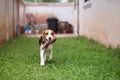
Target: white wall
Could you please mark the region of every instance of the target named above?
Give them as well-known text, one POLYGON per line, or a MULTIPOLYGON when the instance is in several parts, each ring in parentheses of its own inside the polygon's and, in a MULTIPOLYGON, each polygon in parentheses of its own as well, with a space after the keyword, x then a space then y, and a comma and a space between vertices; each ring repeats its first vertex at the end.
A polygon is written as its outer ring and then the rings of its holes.
POLYGON ((51 17, 56 17, 60 20, 58 21, 67 21, 73 25, 74 23, 74 19, 73 21, 74 15, 73 8, 73 4, 65 4, 61 5, 63 4, 59 5, 58 3, 58 5, 53 3, 49 5, 50 4, 47 4, 43 3, 45 4, 34 5, 30 5, 30 4, 26 6, 26 15, 27 13, 31 13, 35 14, 35 16, 37 19, 39 23, 44 23, 46 19, 46 18, 51 17))
POLYGON ((88 36, 86 37, 92 38, 96 40, 101 42, 107 46, 112 46, 117 47, 115 46, 120 45, 120 0, 91 0, 88 2, 84 3, 84 0, 80 0, 80 34, 83 35, 88 36), (83 8, 87 5, 90 4, 91 4, 91 7, 90 7, 86 9, 83 8))

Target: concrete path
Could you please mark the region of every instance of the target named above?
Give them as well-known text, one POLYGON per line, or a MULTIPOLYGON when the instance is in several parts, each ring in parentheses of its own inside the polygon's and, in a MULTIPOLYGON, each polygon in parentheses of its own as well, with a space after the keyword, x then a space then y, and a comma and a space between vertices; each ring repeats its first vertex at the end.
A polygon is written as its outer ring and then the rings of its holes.
MULTIPOLYGON (((55 34, 55 35, 57 38, 62 37, 77 37, 79 35, 71 34, 55 34)), ((27 37, 40 37, 42 35, 40 34, 28 34, 23 36, 27 37)))

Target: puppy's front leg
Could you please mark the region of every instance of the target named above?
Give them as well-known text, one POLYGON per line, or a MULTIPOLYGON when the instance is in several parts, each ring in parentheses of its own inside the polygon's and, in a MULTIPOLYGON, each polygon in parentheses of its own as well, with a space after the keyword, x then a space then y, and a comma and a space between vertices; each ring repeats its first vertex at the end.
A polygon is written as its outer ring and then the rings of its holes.
POLYGON ((43 66, 45 65, 44 60, 44 50, 41 50, 40 53, 41 62, 40 65, 43 66))
POLYGON ((44 64, 46 61, 46 52, 44 52, 43 56, 44 54, 44 64))
POLYGON ((49 54, 49 57, 48 61, 51 61, 52 60, 52 56, 53 50, 51 50, 49 54))

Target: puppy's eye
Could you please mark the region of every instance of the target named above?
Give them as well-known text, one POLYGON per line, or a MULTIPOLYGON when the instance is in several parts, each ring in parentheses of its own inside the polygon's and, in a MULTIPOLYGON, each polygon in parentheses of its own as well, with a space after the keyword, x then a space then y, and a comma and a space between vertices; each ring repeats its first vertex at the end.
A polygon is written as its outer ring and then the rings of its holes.
POLYGON ((48 33, 45 33, 45 35, 48 35, 48 33))
POLYGON ((51 35, 54 35, 52 32, 51 35))

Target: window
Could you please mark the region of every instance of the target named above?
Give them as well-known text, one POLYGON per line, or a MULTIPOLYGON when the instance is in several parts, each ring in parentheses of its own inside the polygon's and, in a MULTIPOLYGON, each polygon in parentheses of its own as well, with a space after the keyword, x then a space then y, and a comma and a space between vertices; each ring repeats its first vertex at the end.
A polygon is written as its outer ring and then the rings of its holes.
POLYGON ((91 0, 84 0, 85 3, 91 0))
POLYGON ((90 8, 92 5, 90 1, 91 0, 84 0, 85 5, 82 7, 85 9, 90 8))

